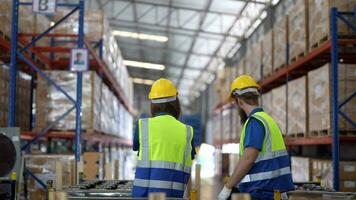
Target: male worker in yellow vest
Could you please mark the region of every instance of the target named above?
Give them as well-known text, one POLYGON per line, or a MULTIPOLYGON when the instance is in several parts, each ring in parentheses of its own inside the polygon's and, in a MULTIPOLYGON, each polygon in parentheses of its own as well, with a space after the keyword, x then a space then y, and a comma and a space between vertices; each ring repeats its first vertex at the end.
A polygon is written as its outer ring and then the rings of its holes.
POLYGON ((159 79, 153 83, 149 96, 151 103, 151 110, 152 118, 140 119, 138 123, 138 136, 134 134, 134 145, 133 149, 139 151, 138 158, 138 165, 137 165, 133 189, 132 197, 147 197, 150 192, 165 192, 167 197, 172 197, 183 198, 190 175, 192 162, 195 152, 192 142, 193 138, 193 128, 178 121, 181 112, 177 89, 172 82, 166 79, 159 79))
POLYGON ((280 129, 274 119, 259 107, 259 86, 253 78, 247 75, 241 75, 234 80, 231 86, 231 96, 236 102, 243 127, 240 139, 240 158, 230 179, 225 185, 218 197, 219 200, 224 200, 228 199, 232 190, 239 184, 238 189, 240 193, 250 193, 252 199, 261 200, 274 200, 274 191, 277 190, 282 193, 289 191, 294 189, 290 168, 290 162, 289 158, 280 129))

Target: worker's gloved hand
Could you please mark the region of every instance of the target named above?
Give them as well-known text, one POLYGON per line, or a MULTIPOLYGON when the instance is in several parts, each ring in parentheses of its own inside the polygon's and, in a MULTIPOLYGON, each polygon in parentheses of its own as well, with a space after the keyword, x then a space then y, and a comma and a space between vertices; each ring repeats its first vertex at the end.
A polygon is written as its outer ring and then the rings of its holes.
POLYGON ((220 192, 218 196, 218 200, 227 200, 229 197, 231 193, 232 189, 230 189, 225 186, 224 187, 221 192, 220 192))

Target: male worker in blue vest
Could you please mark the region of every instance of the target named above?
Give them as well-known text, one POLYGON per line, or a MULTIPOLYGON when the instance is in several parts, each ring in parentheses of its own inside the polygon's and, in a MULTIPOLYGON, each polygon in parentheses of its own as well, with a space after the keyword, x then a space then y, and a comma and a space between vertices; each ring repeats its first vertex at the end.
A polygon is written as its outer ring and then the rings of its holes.
POLYGON ((233 97, 237 105, 239 114, 243 125, 240 141, 240 158, 230 179, 225 185, 218 197, 219 200, 224 200, 228 199, 232 190, 238 185, 238 189, 240 193, 250 193, 252 199, 261 200, 274 200, 274 191, 277 190, 282 193, 289 191, 294 189, 290 168, 290 162, 289 158, 280 129, 274 119, 260 108, 258 102, 260 94, 259 91, 259 86, 253 78, 247 75, 241 75, 234 80, 231 86, 231 97, 233 97))
POLYGON ((138 133, 135 132, 133 150, 139 151, 138 156, 138 165, 137 165, 133 189, 132 197, 147 197, 150 192, 165 192, 167 197, 174 197, 181 198, 184 196, 190 176, 192 162, 195 152, 192 142, 193 138, 193 128, 178 121, 181 112, 177 89, 172 82, 166 79, 159 79, 153 83, 149 96, 151 103, 151 110, 152 118, 140 119, 138 123, 138 133))

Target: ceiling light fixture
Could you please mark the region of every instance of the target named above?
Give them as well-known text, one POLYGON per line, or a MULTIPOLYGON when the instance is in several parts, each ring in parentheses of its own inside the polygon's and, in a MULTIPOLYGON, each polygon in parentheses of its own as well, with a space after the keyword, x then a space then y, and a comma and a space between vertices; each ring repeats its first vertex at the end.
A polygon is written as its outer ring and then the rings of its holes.
POLYGON ((146 40, 150 40, 158 42, 166 42, 168 41, 168 37, 165 36, 155 35, 140 33, 124 31, 115 30, 111 33, 115 36, 126 37, 135 39, 146 40))
POLYGON ((157 64, 144 62, 128 60, 124 60, 124 65, 132 67, 136 67, 141 68, 157 70, 161 70, 161 71, 165 69, 165 66, 161 64, 157 64))
POLYGON ((132 82, 138 84, 148 85, 152 85, 154 82, 154 80, 147 79, 135 78, 131 78, 132 82))

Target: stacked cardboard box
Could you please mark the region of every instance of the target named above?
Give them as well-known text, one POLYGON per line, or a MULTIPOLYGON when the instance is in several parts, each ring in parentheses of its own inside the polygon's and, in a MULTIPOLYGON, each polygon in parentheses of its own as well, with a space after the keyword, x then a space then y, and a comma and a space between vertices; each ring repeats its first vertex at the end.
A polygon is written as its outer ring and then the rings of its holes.
MULTIPOLYGON (((337 11, 351 11, 353 12, 356 1, 354 0, 326 0, 322 1, 318 0, 309 0, 309 39, 310 49, 317 47, 323 42, 329 39, 331 35, 330 30, 330 11, 333 6, 339 10, 337 11)), ((341 22, 342 23, 338 23, 338 35, 349 35, 355 32, 348 28, 346 24, 341 22)))
POLYGON ((274 66, 273 70, 278 70, 278 69, 287 65, 287 59, 286 55, 287 51, 287 45, 289 41, 288 36, 289 36, 288 31, 288 16, 285 16, 275 23, 273 29, 274 36, 273 45, 273 57, 274 63, 273 61, 274 66))
POLYGON ((287 104, 286 85, 282 85, 284 86, 281 86, 272 90, 273 101, 272 106, 273 111, 272 111, 271 115, 276 121, 279 126, 280 130, 281 130, 282 134, 286 134, 286 116, 287 118, 286 106, 287 104))
POLYGON ((232 114, 230 109, 226 109, 222 111, 222 126, 223 136, 223 140, 228 141, 230 139, 231 139, 232 130, 231 127, 232 118, 232 114))
MULTIPOLYGON (((95 72, 85 72, 83 77, 82 108, 83 113, 82 118, 82 129, 91 132, 95 131, 123 137, 129 139, 132 137, 133 118, 121 104, 116 97, 102 81, 95 72)), ((67 110, 73 106, 73 103, 62 93, 40 76, 38 76, 38 80, 36 98, 37 109, 36 128, 38 130, 45 128, 53 122, 67 110)), ((46 71, 45 73, 50 77, 70 95, 74 99, 76 99, 76 74, 71 72, 61 71, 46 71)), ((61 130, 75 130, 75 112, 72 112, 52 128, 54 129, 61 130)))
POLYGON ((308 32, 309 27, 308 22, 309 22, 308 17, 308 4, 307 0, 301 0, 299 1, 295 1, 291 9, 290 15, 288 17, 288 25, 289 31, 288 29, 289 39, 289 58, 291 63, 298 59, 298 58, 307 54, 309 49, 309 41, 308 37, 309 31, 308 32))
POLYGON ((292 81, 288 82, 288 111, 287 115, 288 119, 288 126, 287 135, 289 136, 306 137, 308 132, 307 127, 307 122, 308 124, 307 117, 307 90, 306 91, 307 85, 307 80, 306 75, 302 77, 292 81))
POLYGON ((231 109, 232 117, 232 125, 231 123, 232 127, 231 129, 232 134, 231 135, 231 139, 235 141, 238 141, 240 138, 242 127, 240 120, 240 116, 239 116, 238 112, 235 107, 231 109))
MULTIPOLYGON (((310 132, 311 136, 318 136, 321 134, 331 134, 330 130, 332 126, 331 116, 332 112, 331 93, 332 95, 331 72, 331 64, 327 64, 322 67, 314 70, 308 73, 308 78, 309 82, 308 84, 309 98, 308 102, 309 110, 309 124, 310 132)), ((355 92, 356 78, 356 65, 351 65, 339 64, 338 88, 339 92, 339 102, 343 101, 348 97, 355 92)), ((354 97, 346 104, 340 109, 345 113, 352 119, 356 119, 356 100, 354 97)), ((352 125, 346 121, 343 117, 339 117, 339 126, 340 130, 353 130, 352 125)))
MULTIPOLYGON (((113 34, 106 16, 104 12, 92 10, 88 10, 85 12, 84 31, 87 40, 97 42, 102 39, 103 43, 102 49, 103 55, 103 60, 118 83, 122 87, 127 98, 132 105, 133 101, 133 86, 128 73, 126 67, 123 62, 123 58, 115 37, 113 34)), ((54 31, 54 33, 65 34, 77 34, 78 30, 78 13, 74 13, 70 18, 59 25, 54 31)), ((70 11, 68 10, 60 9, 54 17, 54 21, 58 21, 70 11)), ((58 60, 63 58, 68 59, 69 54, 65 53, 57 53, 56 56, 58 60)), ((67 46, 71 48, 74 48, 73 44, 68 43, 67 46)))
POLYGON ((262 102, 262 106, 265 112, 271 115, 272 115, 273 111, 273 97, 272 92, 267 92, 269 93, 266 93, 261 96, 262 102))
POLYGON ((241 59, 238 64, 236 68, 236 74, 237 76, 245 74, 246 63, 245 62, 245 58, 241 58, 241 59))
POLYGON ((291 159, 292 177, 294 182, 309 182, 311 179, 312 174, 311 167, 311 159, 306 157, 300 157, 292 156, 291 159))
POLYGON ((262 56, 262 46, 260 41, 258 39, 257 41, 251 42, 248 46, 248 47, 245 58, 246 65, 245 68, 245 73, 251 76, 256 80, 258 81, 261 80, 261 76, 262 56))
MULTIPOLYGON (((333 172, 332 161, 328 160, 312 159, 312 181, 322 182, 321 183, 321 185, 326 187, 333 188, 333 172)), ((340 180, 340 191, 345 192, 356 192, 356 162, 354 161, 341 161, 340 164, 339 174, 340 180)))
POLYGON ((263 73, 263 77, 267 77, 268 75, 272 74, 274 67, 274 32, 272 28, 263 38, 262 41, 262 48, 263 50, 262 55, 263 73))
MULTIPOLYGON (((73 172, 74 155, 50 155, 46 154, 44 155, 25 155, 25 160, 27 169, 28 169, 39 178, 42 182, 46 183, 48 181, 53 181, 55 188, 56 186, 56 181, 61 181, 63 187, 67 187, 75 184, 74 171, 73 172), (56 169, 56 163, 60 162, 62 171, 58 172, 56 169), (57 180, 59 172, 62 176, 61 180, 57 180)), ((46 193, 40 185, 33 179, 29 177, 28 186, 28 191, 31 199, 46 199, 46 193)))
POLYGON ((103 179, 104 171, 104 155, 103 153, 95 152, 84 152, 83 155, 83 167, 84 179, 89 180, 99 180, 103 179))
MULTIPOLYGON (((32 109, 31 102, 31 77, 23 73, 17 73, 16 99, 15 116, 15 125, 21 128, 22 131, 30 130, 31 126, 31 112, 32 114, 31 107, 32 109)), ((5 64, 0 64, 0 94, 1 92, 0 99, 0 127, 3 126, 3 127, 7 125, 8 108, 9 90, 9 68, 5 64)))

